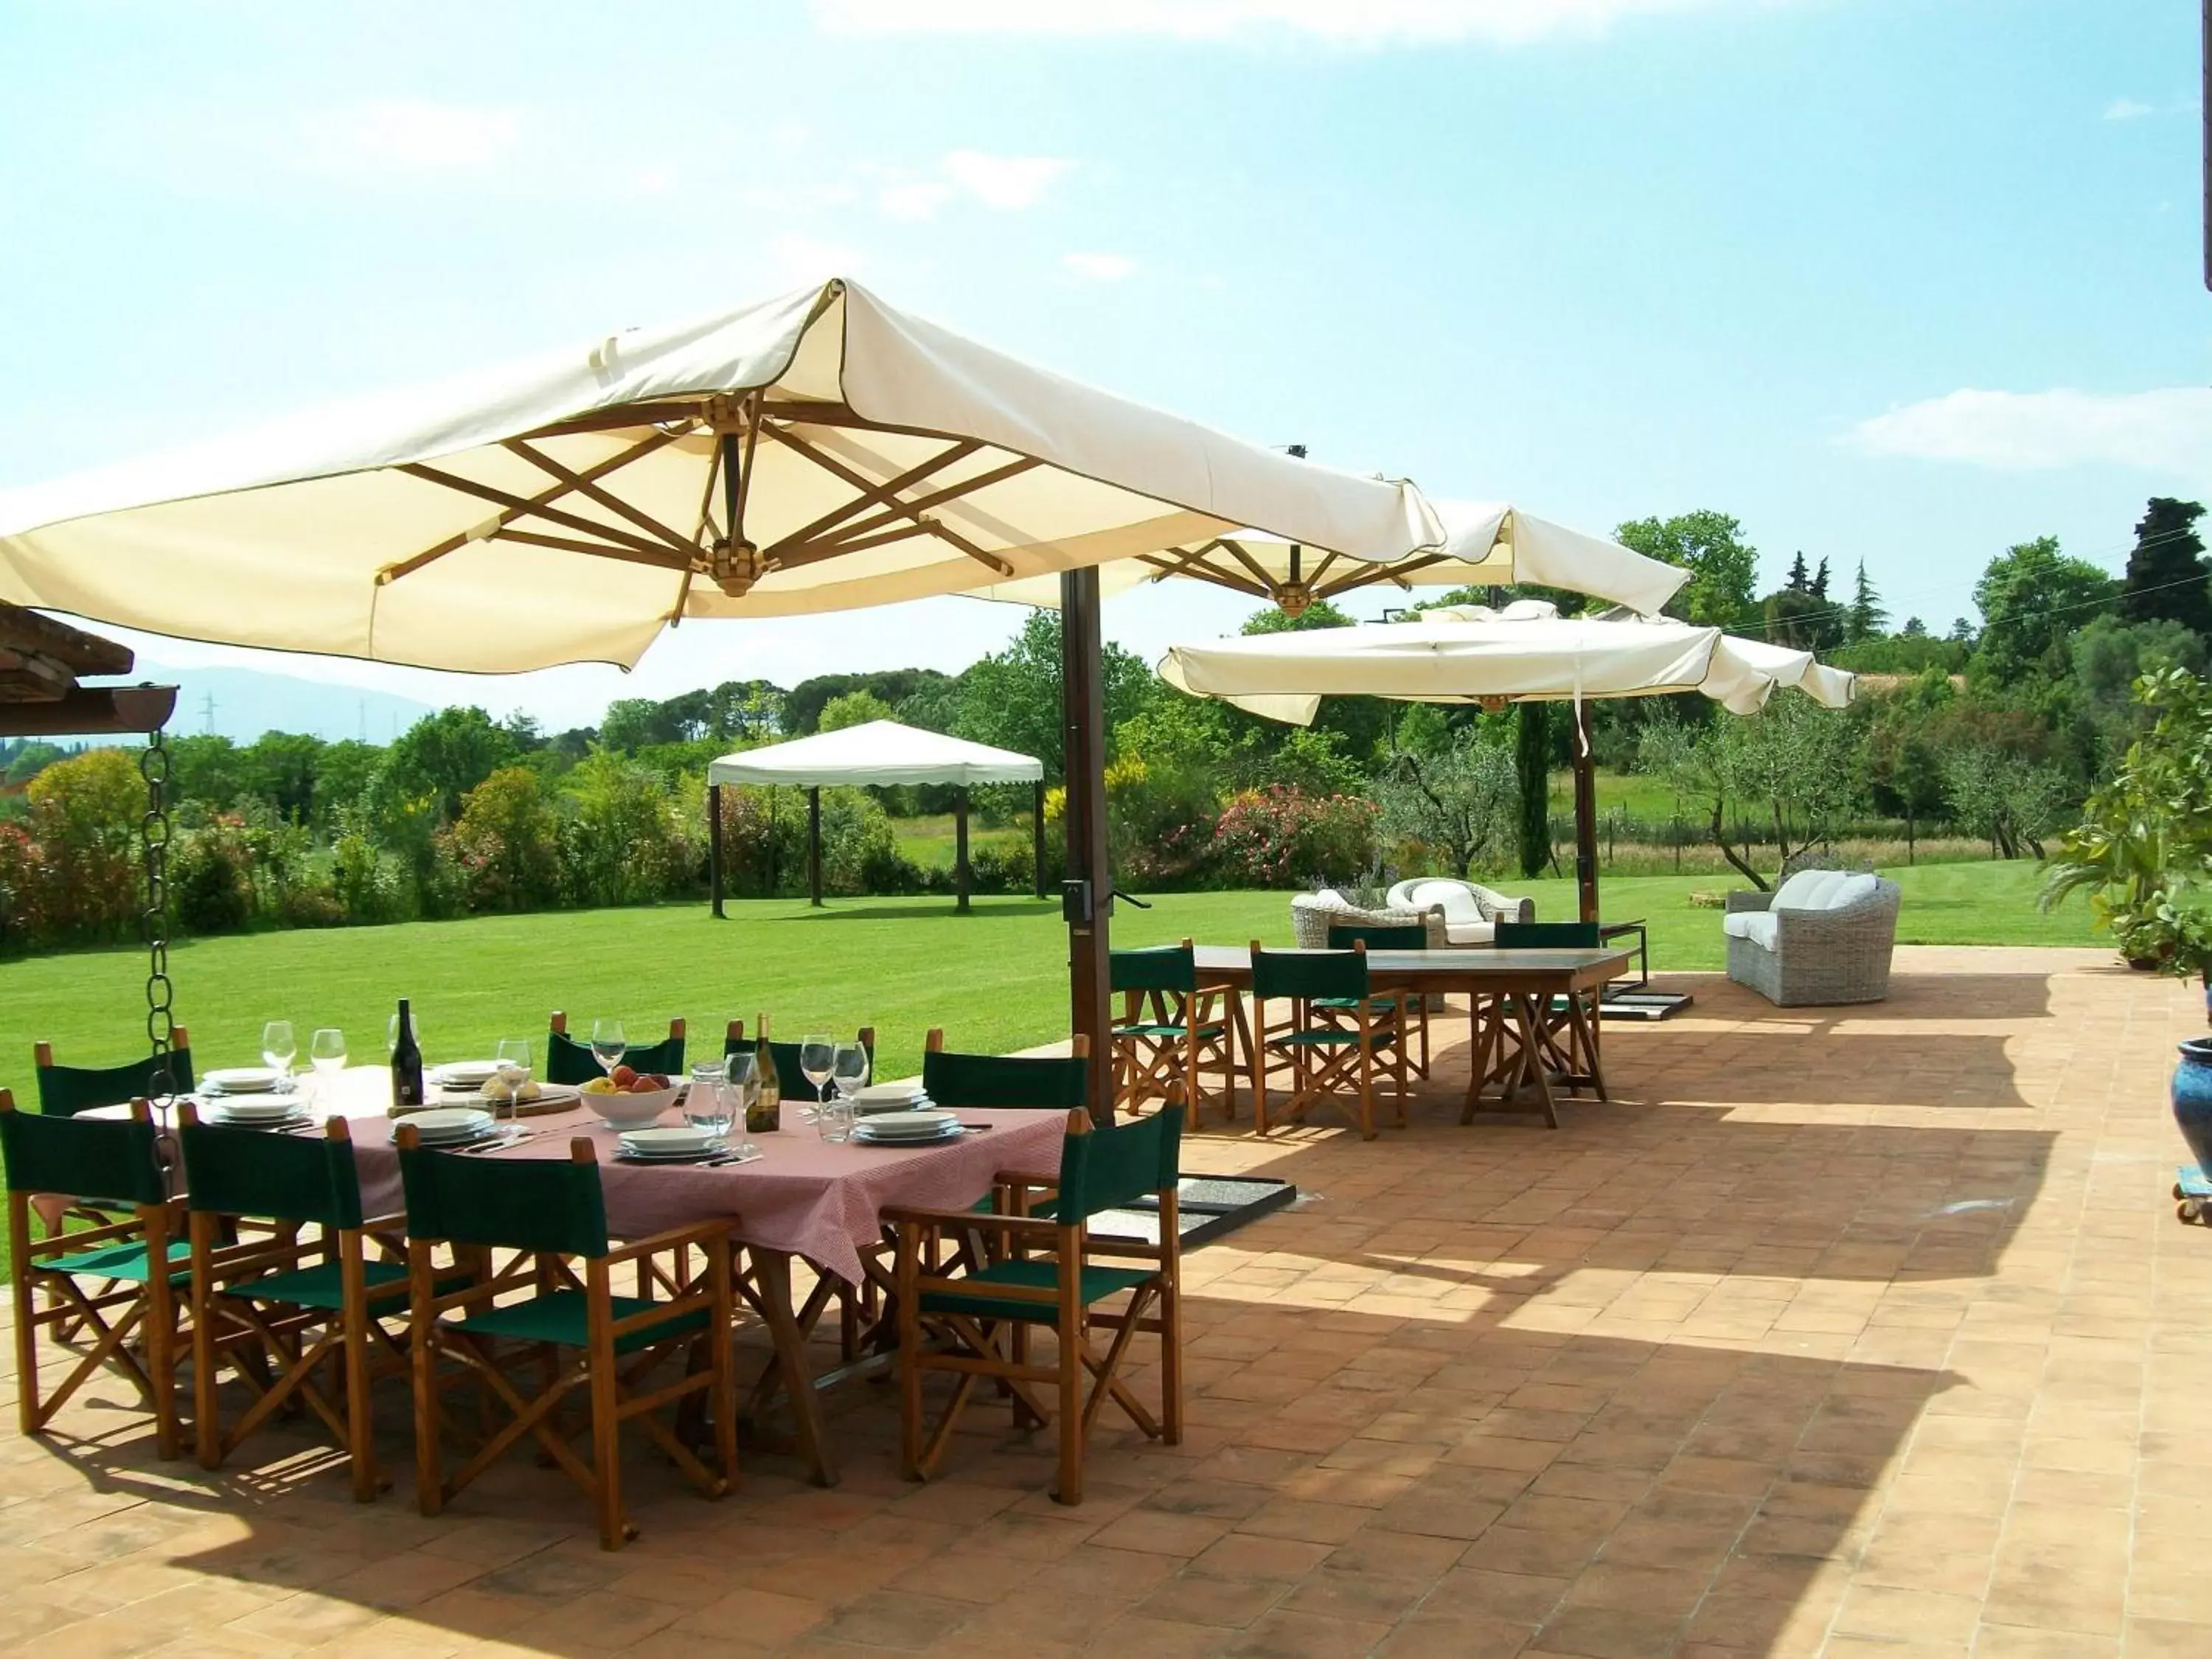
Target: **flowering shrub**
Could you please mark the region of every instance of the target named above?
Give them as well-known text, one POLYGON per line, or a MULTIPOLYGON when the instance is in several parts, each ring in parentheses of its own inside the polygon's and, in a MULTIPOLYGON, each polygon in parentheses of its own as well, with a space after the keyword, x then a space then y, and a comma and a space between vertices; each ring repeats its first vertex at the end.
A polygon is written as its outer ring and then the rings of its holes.
POLYGON ((1350 881, 1370 862, 1378 808, 1370 801, 1346 794, 1313 795, 1289 785, 1238 793, 1224 810, 1215 827, 1212 852, 1219 876, 1230 885, 1284 889, 1316 874, 1337 881, 1350 881))

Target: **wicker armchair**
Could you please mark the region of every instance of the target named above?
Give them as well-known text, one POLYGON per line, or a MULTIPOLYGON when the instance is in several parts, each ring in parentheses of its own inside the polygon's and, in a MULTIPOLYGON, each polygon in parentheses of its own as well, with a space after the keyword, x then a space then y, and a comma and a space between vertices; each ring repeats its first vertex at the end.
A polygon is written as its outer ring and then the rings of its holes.
POLYGON ((1737 891, 1727 894, 1723 931, 1728 934, 1728 975, 1779 1006, 1828 1006, 1877 1001, 1886 999, 1901 896, 1897 884, 1877 877, 1817 870, 1802 872, 1773 893, 1737 891), (1841 888, 1841 903, 1826 903, 1841 888), (1825 877, 1835 879, 1825 890, 1819 884, 1825 877))
POLYGON ((1444 949, 1447 944, 1442 912, 1433 909, 1425 912, 1395 908, 1371 909, 1357 907, 1334 890, 1325 889, 1317 893, 1301 893, 1291 897, 1291 907, 1294 944, 1301 949, 1327 949, 1331 925, 1402 927, 1422 926, 1427 930, 1430 948, 1444 949))
POLYGON ((1492 944, 1497 922, 1528 922, 1536 919, 1534 899, 1508 896, 1468 880, 1431 876, 1402 880, 1389 890, 1388 902, 1395 909, 1440 917, 1443 936, 1437 939, 1434 922, 1431 926, 1437 948, 1484 946, 1492 944))

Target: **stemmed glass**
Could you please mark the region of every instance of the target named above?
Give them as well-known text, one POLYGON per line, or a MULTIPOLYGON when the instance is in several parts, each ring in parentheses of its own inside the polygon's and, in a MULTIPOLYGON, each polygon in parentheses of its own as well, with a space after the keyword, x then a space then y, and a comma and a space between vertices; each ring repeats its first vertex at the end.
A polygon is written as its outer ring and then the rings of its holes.
POLYGON ((708 1132, 719 1143, 726 1137, 732 1126, 731 1090, 726 1077, 724 1063, 716 1060, 694 1063, 690 1069, 690 1083, 683 1100, 682 1114, 688 1126, 708 1132))
MULTIPOLYGON (((756 1054, 749 1050, 726 1055, 722 1069, 727 1108, 735 1124, 749 1127, 750 1115, 758 1099, 761 1085, 756 1054)), ((750 1155, 756 1149, 749 1139, 741 1138, 734 1151, 741 1156, 750 1155)))
POLYGON ((870 1058, 865 1048, 857 1040, 837 1042, 834 1047, 832 1063, 833 1086, 838 1094, 848 1099, 856 1100, 867 1082, 870 1071, 870 1058))
POLYGON ((628 1046, 622 1022, 618 1019, 596 1019, 593 1023, 590 1040, 591 1050, 605 1073, 611 1076, 617 1066, 621 1064, 628 1046))
POLYGON ((319 1105, 334 1103, 337 1076, 346 1066, 347 1048, 343 1031, 338 1028, 321 1028, 315 1030, 311 1038, 309 1054, 316 1077, 316 1095, 319 1105))
POLYGON ((262 1055, 265 1064, 289 1085, 292 1064, 297 1054, 296 1041, 290 1021, 276 1020, 266 1023, 261 1039, 262 1055))
MULTIPOLYGON (((814 1034, 802 1037, 799 1055, 799 1070, 812 1086, 817 1102, 821 1098, 823 1087, 832 1073, 835 1043, 828 1035, 814 1034)), ((802 1112, 802 1115, 809 1123, 815 1120, 817 1113, 811 1107, 802 1112)))
MULTIPOLYGON (((396 1012, 387 1018, 386 1044, 388 1056, 396 1053, 399 1032, 399 1018, 396 1012)), ((413 1030, 419 1053, 423 1044, 423 1034, 419 1018, 412 1020, 413 1030)))
POLYGON ((510 1122, 519 1120, 519 1089, 530 1079, 532 1066, 531 1044, 527 1038, 507 1038, 497 1042, 495 1056, 497 1076, 507 1089, 510 1122))

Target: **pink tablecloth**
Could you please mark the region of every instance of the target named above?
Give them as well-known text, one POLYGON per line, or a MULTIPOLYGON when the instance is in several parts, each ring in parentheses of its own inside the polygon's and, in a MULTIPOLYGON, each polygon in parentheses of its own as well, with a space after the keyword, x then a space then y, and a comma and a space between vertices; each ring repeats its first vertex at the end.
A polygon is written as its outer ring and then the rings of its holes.
MULTIPOLYGON (((587 1139, 599 1157, 609 1231, 627 1239, 719 1217, 735 1217, 737 1237, 747 1243, 798 1255, 853 1283, 862 1279, 860 1251, 880 1238, 880 1212, 890 1206, 963 1209, 987 1194, 1000 1170, 1049 1174, 1058 1170, 1066 1114, 1059 1110, 963 1109, 961 1121, 994 1126, 942 1146, 908 1149, 828 1143, 788 1104, 782 1132, 752 1137, 763 1155, 755 1162, 711 1168, 676 1165, 658 1168, 611 1161, 619 1149, 617 1133, 586 1109, 522 1120, 532 1138, 481 1158, 489 1162, 568 1158, 572 1139, 587 1139)), ((396 1214, 404 1209, 391 1119, 386 1115, 387 1075, 381 1067, 349 1067, 317 1115, 343 1115, 350 1120, 366 1214, 396 1214)))

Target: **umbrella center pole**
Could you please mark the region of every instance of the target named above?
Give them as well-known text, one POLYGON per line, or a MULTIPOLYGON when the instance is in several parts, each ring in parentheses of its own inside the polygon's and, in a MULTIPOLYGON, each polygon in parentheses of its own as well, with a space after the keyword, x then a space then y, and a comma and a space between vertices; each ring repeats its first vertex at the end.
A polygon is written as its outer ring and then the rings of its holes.
POLYGON ((1091 1113, 1102 1123, 1110 1122, 1114 1097, 1111 1078, 1109 925, 1112 885, 1108 849, 1103 753, 1105 744, 1099 574, 1092 566, 1061 574, 1065 812, 1066 879, 1062 884, 1064 916, 1068 926, 1072 1034, 1089 1038, 1089 1097, 1091 1113))

